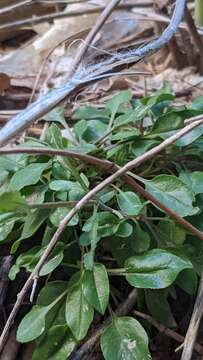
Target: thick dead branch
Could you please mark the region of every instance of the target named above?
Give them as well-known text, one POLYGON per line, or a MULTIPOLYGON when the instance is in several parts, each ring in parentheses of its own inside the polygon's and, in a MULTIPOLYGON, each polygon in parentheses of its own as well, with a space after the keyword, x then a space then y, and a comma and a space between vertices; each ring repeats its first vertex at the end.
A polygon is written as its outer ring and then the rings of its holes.
MULTIPOLYGON (((0 351, 2 351, 8 335, 10 329, 26 294, 32 285, 33 281, 38 275, 41 268, 47 260, 48 258, 66 227, 69 222, 77 212, 81 209, 91 200, 102 190, 107 186, 108 186, 121 176, 126 176, 125 174, 137 166, 150 159, 156 155, 170 145, 185 135, 196 127, 202 124, 203 120, 199 120, 186 126, 175 134, 167 139, 157 146, 148 151, 134 160, 131 161, 101 182, 86 194, 76 205, 61 222, 58 228, 49 243, 43 254, 18 295, 16 302, 10 314, 0 338, 0 351)), ((203 241, 203 235, 199 230, 199 236, 203 241)))
POLYGON ((150 55, 157 51, 171 39, 178 28, 184 13, 185 4, 186 0, 177 0, 174 12, 170 23, 159 38, 144 47, 129 51, 125 51, 120 54, 115 54, 108 59, 98 64, 86 66, 86 68, 78 69, 75 74, 66 85, 53 91, 31 105, 19 115, 10 120, 0 132, 0 146, 2 146, 24 129, 40 118, 49 111, 57 104, 61 101, 75 89, 93 81, 96 81, 105 75, 107 77, 112 75, 112 71, 115 71, 118 67, 137 62, 145 57, 145 56, 150 55))

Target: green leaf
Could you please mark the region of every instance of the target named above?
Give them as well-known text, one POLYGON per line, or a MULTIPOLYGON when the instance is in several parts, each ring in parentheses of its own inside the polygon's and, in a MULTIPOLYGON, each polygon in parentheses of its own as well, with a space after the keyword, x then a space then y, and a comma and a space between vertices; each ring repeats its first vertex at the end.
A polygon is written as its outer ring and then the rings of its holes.
POLYGON ((119 265, 119 266, 123 266, 124 263, 126 259, 133 255, 136 255, 135 244, 135 240, 133 236, 127 237, 128 238, 117 237, 117 234, 107 240, 107 245, 119 265))
POLYGON ((17 190, 13 192, 5 192, 1 194, 0 195, 0 212, 9 212, 14 211, 23 206, 23 208, 26 204, 25 200, 24 199, 17 190))
POLYGON ((66 304, 66 321, 74 336, 78 341, 83 339, 85 336, 93 319, 94 312, 92 307, 87 301, 83 293, 81 284, 80 283, 71 288, 67 295, 66 304))
POLYGON ((195 199, 193 194, 185 185, 181 180, 176 177, 172 175, 160 175, 155 177, 150 181, 144 181, 146 186, 146 190, 162 203, 178 214, 182 217, 188 216, 196 214, 200 210, 196 207, 193 207, 192 203, 195 199))
POLYGON ((17 274, 19 273, 20 269, 15 263, 11 268, 9 272, 8 276, 11 281, 15 280, 17 274))
POLYGON ((180 180, 184 182, 187 186, 189 188, 193 191, 194 194, 198 194, 203 193, 203 172, 197 171, 191 173, 189 172, 181 172, 179 176, 180 180))
POLYGON ((203 96, 197 96, 193 101, 191 107, 191 108, 197 110, 201 110, 202 112, 203 108, 203 96))
MULTIPOLYGON (((87 246, 91 244, 91 232, 85 232, 81 234, 79 240, 81 246, 87 246)), ((100 239, 98 236, 97 241, 97 243, 100 239)))
POLYGON ((181 272, 178 276, 176 280, 176 284, 180 287, 187 293, 190 295, 195 295, 198 285, 198 278, 196 272, 192 269, 185 269, 185 270, 181 272))
POLYGON ((30 212, 25 219, 25 221, 23 229, 21 236, 21 239, 25 239, 31 237, 39 228, 47 218, 49 215, 49 213, 50 211, 46 209, 37 209, 32 212, 30 212))
POLYGON ((109 110, 107 109, 97 109, 96 107, 86 106, 80 106, 74 113, 72 117, 75 120, 86 119, 88 120, 93 119, 104 118, 108 118, 109 114, 109 110))
POLYGON ((56 124, 52 124, 48 129, 46 133, 45 141, 51 146, 51 147, 56 148, 62 149, 63 147, 63 143, 62 134, 60 129, 56 124))
POLYGON ((34 163, 29 165, 24 168, 19 170, 15 173, 11 179, 9 187, 9 189, 13 191, 16 190, 20 190, 24 188, 26 186, 32 185, 38 183, 43 172, 46 169, 50 166, 50 163, 34 163))
POLYGON ((100 138, 101 137, 106 134, 108 126, 107 125, 107 124, 99 120, 89 120, 87 123, 87 128, 83 135, 83 139, 88 142, 93 142, 100 138))
MULTIPOLYGON (((113 214, 109 212, 105 211, 97 213, 98 218, 98 222, 99 224, 97 233, 98 237, 107 237, 112 235, 115 234, 119 226, 119 219, 113 214)), ((93 219, 92 217, 87 220, 82 229, 82 230, 86 232, 90 232, 92 228, 93 224, 93 219)))
POLYGON ((72 187, 74 183, 73 181, 65 180, 54 180, 49 183, 49 187, 51 190, 58 191, 69 191, 72 187))
POLYGON ((176 145, 181 147, 186 146, 192 143, 197 139, 203 134, 203 125, 200 125, 198 126, 187 134, 180 138, 180 139, 176 141, 176 145))
POLYGON ((127 281, 134 287, 143 288, 159 289, 167 287, 172 284, 175 280, 178 274, 183 270, 188 268, 192 268, 192 265, 190 261, 179 257, 167 251, 160 249, 154 249, 149 251, 142 255, 132 257, 126 260, 125 264, 126 272, 128 273, 126 276, 127 281))
POLYGON ((2 186, 5 182, 8 177, 8 172, 3 170, 1 170, 0 177, 0 186, 2 186))
POLYGON ((82 186, 77 182, 70 181, 66 180, 53 180, 49 185, 50 189, 56 191, 64 191, 69 192, 69 200, 72 201, 77 201, 81 199, 85 194, 85 192, 82 186))
POLYGON ((119 193, 118 195, 117 193, 117 201, 120 208, 124 213, 130 216, 134 216, 139 214, 143 207, 143 205, 141 202, 140 198, 134 193, 130 191, 126 191, 126 192, 120 190, 119 193))
POLYGON ((169 246, 174 245, 172 244, 179 245, 179 246, 183 244, 186 238, 186 233, 184 229, 178 224, 171 220, 172 221, 160 221, 156 229, 158 233, 160 239, 162 240, 163 244, 167 244, 169 246))
POLYGON ((49 215, 50 211, 47 209, 36 209, 28 214, 25 219, 25 221, 20 239, 16 240, 13 244, 11 249, 11 253, 15 253, 17 250, 22 240, 26 239, 30 237, 37 231, 47 218, 49 215))
POLYGON ((24 343, 29 342, 37 338, 44 332, 45 328, 45 318, 50 308, 49 306, 45 307, 40 307, 37 305, 35 305, 30 312, 26 314, 26 315, 22 320, 18 328, 17 333, 17 341, 21 343, 24 343))
POLYGON ((47 114, 43 116, 43 120, 47 121, 48 122, 57 122, 61 124, 65 127, 66 127, 66 123, 64 113, 64 108, 63 106, 59 106, 57 107, 56 107, 47 114))
POLYGON ((147 306, 152 316, 162 324, 168 327, 176 327, 177 325, 170 308, 169 304, 167 300, 168 292, 167 290, 145 290, 145 297, 147 306))
POLYGON ((114 190, 110 191, 108 189, 104 189, 103 193, 101 190, 99 197, 100 200, 104 203, 106 203, 113 199, 114 195, 115 195, 115 191, 114 190))
POLYGON ((61 180, 65 180, 69 179, 71 174, 70 173, 67 169, 67 168, 64 167, 64 165, 58 162, 54 162, 52 166, 52 174, 55 179, 61 180))
POLYGON ((107 272, 105 266, 102 264, 95 264, 92 270, 93 271, 90 271, 86 270, 83 277, 82 282, 82 286, 83 292, 85 296, 88 301, 96 310, 102 314, 104 314, 105 311, 108 304, 109 298, 109 282, 107 272))
POLYGON ((160 116, 156 121, 155 125, 153 126, 152 133, 157 133, 155 134, 162 133, 173 130, 178 129, 182 127, 184 118, 182 113, 181 111, 177 111, 173 110, 168 112, 167 113, 160 116))
POLYGON ((68 282, 59 280, 55 280, 55 281, 48 282, 41 290, 38 296, 37 301, 37 305, 39 305, 41 307, 45 307, 49 305, 55 301, 56 299, 60 297, 60 295, 64 293, 68 288, 68 282))
POLYGON ((11 267, 11 269, 9 273, 9 278, 12 280, 14 280, 16 276, 22 267, 26 269, 27 271, 31 271, 33 270, 33 266, 30 264, 35 263, 36 265, 37 260, 38 260, 42 253, 42 250, 40 246, 34 246, 34 247, 30 249, 26 252, 25 253, 21 253, 18 257, 15 264, 11 267))
POLYGON ((8 221, 4 224, 0 225, 0 242, 4 241, 11 232, 13 229, 15 222, 15 220, 11 219, 12 220, 8 221))
POLYGON ((119 131, 114 135, 111 136, 111 140, 114 141, 123 140, 127 141, 125 140, 130 140, 137 139, 140 133, 139 129, 133 129, 135 130, 129 129, 131 130, 123 130, 119 131))
POLYGON ((48 331, 46 335, 39 344, 33 354, 32 359, 33 360, 37 360, 41 359, 46 360, 64 360, 68 359, 68 358, 74 349, 76 345, 76 342, 67 326, 65 325, 57 325, 52 327, 48 331))
MULTIPOLYGON (((59 226, 61 221, 67 216, 71 209, 66 207, 67 208, 57 208, 50 216, 50 220, 52 224, 56 227, 58 227, 59 226)), ((79 221, 78 214, 76 214, 69 222, 67 226, 73 226, 77 225, 78 221, 79 221)))
POLYGON ((125 90, 127 91, 122 91, 120 92, 108 101, 106 105, 106 108, 110 110, 111 112, 112 117, 114 118, 119 109, 120 105, 131 100, 132 96, 132 92, 129 90, 125 90))
POLYGON ((139 139, 134 142, 131 149, 133 154, 134 155, 138 157, 139 156, 143 154, 148 150, 151 148, 155 145, 159 144, 159 141, 155 140, 145 139, 139 139))
POLYGON ((52 272, 59 266, 62 261, 64 256, 63 251, 61 251, 56 254, 52 254, 51 259, 48 260, 43 266, 40 271, 39 275, 42 276, 48 275, 48 274, 52 272))
POLYGON ((96 247, 98 241, 98 237, 97 233, 98 229, 98 222, 97 209, 97 205, 94 205, 94 209, 92 219, 92 227, 90 231, 90 237, 91 241, 90 243, 91 247, 89 252, 84 255, 84 265, 87 270, 92 270, 93 268, 94 262, 94 258, 96 247))
POLYGON ((51 314, 55 306, 63 299, 67 292, 66 283, 61 281, 49 283, 45 288, 44 287, 41 291, 37 301, 37 305, 33 306, 31 310, 25 316, 21 321, 17 331, 17 340, 22 343, 29 342, 39 337, 45 331, 46 325, 46 317, 51 310, 51 314), (65 286, 65 291, 63 290, 65 286))
MULTIPOLYGON (((114 127, 114 130, 124 125, 130 124, 131 123, 135 123, 143 119, 143 118, 146 114, 148 110, 148 106, 147 109, 141 105, 142 106, 138 107, 137 108, 132 110, 132 109, 126 111, 126 113, 119 116, 115 119, 113 129, 114 127)), ((136 131, 136 136, 138 136, 140 132, 137 128, 136 131)), ((135 136, 135 132, 133 129, 132 134, 133 135, 135 136)))
POLYGON ((142 229, 138 223, 136 225, 135 233, 134 231, 133 235, 135 238, 134 244, 134 248, 136 252, 137 253, 141 253, 147 250, 149 250, 148 249, 150 245, 150 237, 148 233, 142 229))
POLYGON ((76 137, 80 142, 82 139, 82 137, 85 132, 87 129, 87 121, 83 119, 83 120, 78 121, 74 126, 74 132, 76 137))
POLYGON ((3 170, 10 172, 15 172, 22 166, 21 161, 20 161, 22 157, 25 157, 25 155, 20 154, 16 154, 12 155, 10 154, 8 155, 1 155, 0 158, 0 168, 1 172, 3 170))
POLYGON ((148 346, 148 339, 147 335, 145 331, 138 321, 131 317, 115 317, 110 325, 106 328, 102 334, 101 339, 101 347, 103 355, 106 360, 148 360, 151 358, 149 353, 148 346))
POLYGON ((128 237, 132 234, 133 230, 133 226, 129 223, 126 221, 122 221, 120 224, 118 229, 116 233, 116 236, 121 237, 127 238, 128 237))

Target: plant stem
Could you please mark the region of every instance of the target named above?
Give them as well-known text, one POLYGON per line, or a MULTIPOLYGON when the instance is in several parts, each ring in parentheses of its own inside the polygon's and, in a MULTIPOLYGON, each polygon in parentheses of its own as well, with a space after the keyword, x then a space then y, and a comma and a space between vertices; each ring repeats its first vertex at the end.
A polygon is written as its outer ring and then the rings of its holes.
POLYGON ((71 268, 78 269, 79 271, 80 267, 80 266, 73 264, 62 262, 61 264, 62 266, 71 268))
POLYGON ((125 268, 120 268, 116 269, 107 269, 108 274, 113 275, 123 276, 124 275, 127 273, 125 268))

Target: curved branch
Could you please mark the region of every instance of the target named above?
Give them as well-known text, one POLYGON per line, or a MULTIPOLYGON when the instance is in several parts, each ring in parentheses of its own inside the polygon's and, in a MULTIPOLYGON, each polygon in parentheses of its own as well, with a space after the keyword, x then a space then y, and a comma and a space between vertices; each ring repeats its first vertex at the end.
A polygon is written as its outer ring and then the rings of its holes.
POLYGON ((0 132, 0 146, 2 146, 24 129, 40 118, 60 102, 74 90, 90 82, 98 80, 102 75, 111 76, 112 70, 120 65, 132 63, 144 58, 146 56, 152 54, 158 50, 169 41, 177 30, 183 16, 186 0, 177 0, 174 12, 170 23, 161 36, 156 40, 142 48, 124 52, 120 55, 116 54, 109 59, 95 65, 88 66, 84 69, 78 69, 75 74, 70 80, 69 82, 62 87, 54 90, 42 98, 31 105, 7 123, 0 132))

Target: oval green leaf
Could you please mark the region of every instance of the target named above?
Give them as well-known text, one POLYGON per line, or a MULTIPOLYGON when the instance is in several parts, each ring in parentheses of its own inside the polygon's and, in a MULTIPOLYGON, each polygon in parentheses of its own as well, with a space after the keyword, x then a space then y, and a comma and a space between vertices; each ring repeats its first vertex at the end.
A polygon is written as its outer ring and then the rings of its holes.
POLYGON ((49 164, 50 163, 35 163, 27 166, 23 169, 18 170, 13 176, 10 182, 9 188, 12 190, 20 190, 27 186, 35 184, 38 182, 44 170, 48 168, 49 164))
POLYGON ((105 266, 102 264, 95 264, 92 271, 85 271, 82 282, 83 293, 88 301, 96 310, 102 314, 104 314, 105 311, 108 304, 109 298, 109 284, 108 275, 105 266))
POLYGON ((127 281, 134 287, 143 288, 159 289, 167 287, 172 284, 175 280, 178 274, 184 269, 188 268, 192 268, 192 264, 189 260, 181 258, 167 251, 160 249, 154 249, 147 252, 142 255, 130 257, 125 263, 125 267, 128 274, 126 276, 127 281))
POLYGON ((196 207, 193 207, 192 203, 195 199, 193 194, 180 179, 172 175, 159 175, 154 178, 150 181, 145 181, 146 190, 162 203, 169 208, 174 211, 182 217, 189 216, 196 214, 200 210, 196 207))
POLYGON ((66 301, 66 321, 74 336, 78 341, 84 338, 86 334, 93 319, 94 312, 92 307, 87 301, 83 293, 81 284, 77 284, 79 285, 74 286, 68 293, 66 301))
POLYGON ((148 338, 146 333, 144 329, 137 320, 131 317, 120 317, 114 318, 113 322, 105 329, 101 337, 101 347, 105 360, 150 360, 151 358, 148 348, 148 338))
POLYGON ((43 359, 44 360, 66 360, 72 352, 76 346, 76 342, 73 337, 70 331, 66 325, 56 325, 58 326, 54 326, 50 329, 48 331, 46 335, 42 340, 35 351, 34 352, 32 359, 35 360, 43 359))
POLYGON ((17 341, 21 343, 24 343, 29 342, 37 338, 44 332, 45 328, 45 318, 50 308, 49 306, 43 307, 37 305, 33 307, 31 311, 27 313, 25 317, 22 320, 18 328, 17 333, 17 341))
POLYGON ((130 216, 135 216, 139 214, 143 207, 143 205, 141 202, 140 198, 134 193, 130 191, 125 192, 123 191, 119 191, 119 194, 117 194, 117 201, 120 209, 126 214, 130 216))

